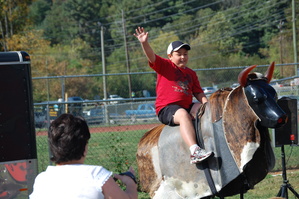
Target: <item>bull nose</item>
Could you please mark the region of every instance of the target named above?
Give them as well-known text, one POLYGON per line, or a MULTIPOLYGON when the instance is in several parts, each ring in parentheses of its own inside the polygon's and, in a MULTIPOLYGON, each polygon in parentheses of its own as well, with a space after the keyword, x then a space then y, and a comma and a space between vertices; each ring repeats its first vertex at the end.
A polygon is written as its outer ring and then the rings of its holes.
POLYGON ((282 126, 287 123, 288 119, 288 118, 287 114, 285 114, 277 120, 277 123, 276 128, 278 128, 282 126))

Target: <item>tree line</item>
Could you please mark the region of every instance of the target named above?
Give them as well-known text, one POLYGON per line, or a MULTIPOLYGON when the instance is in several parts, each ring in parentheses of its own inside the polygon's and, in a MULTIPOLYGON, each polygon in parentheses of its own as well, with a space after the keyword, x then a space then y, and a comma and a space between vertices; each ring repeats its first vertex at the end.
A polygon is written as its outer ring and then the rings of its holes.
MULTIPOLYGON (((268 64, 273 61, 277 63, 293 63, 292 0, 286 0, 159 0, 41 0, 0 0, 0 44, 3 51, 11 51, 20 50, 28 52, 31 56, 32 77, 92 74, 101 74, 103 70, 101 52, 105 52, 106 74, 133 72, 146 72, 151 71, 144 56, 139 43, 133 35, 135 29, 139 26, 143 26, 150 35, 150 43, 157 54, 166 58, 166 50, 169 43, 175 40, 181 40, 190 44, 192 48, 188 66, 193 69, 251 65, 256 64, 268 64), (103 33, 103 46, 101 42, 101 29, 103 33)), ((96 96, 103 97, 103 82, 101 78, 71 78, 66 81, 65 86, 69 95, 80 95, 84 98, 92 99, 96 96)), ((131 89, 137 92, 137 97, 142 95, 142 89, 155 93, 155 73, 146 75, 130 75, 131 89)), ((107 92, 129 98, 128 85, 128 76, 107 76, 107 92)), ((217 84, 231 79, 230 75, 222 71, 199 73, 199 78, 203 86, 217 84)), ((38 102, 47 100, 47 91, 43 84, 34 84, 34 99, 38 102)), ((59 98, 61 94, 60 81, 51 83, 52 100, 59 98)), ((275 79, 295 75, 294 69, 286 69, 283 74, 279 71, 275 72, 275 79)), ((299 5, 299 0, 295 0, 295 4, 299 5)))

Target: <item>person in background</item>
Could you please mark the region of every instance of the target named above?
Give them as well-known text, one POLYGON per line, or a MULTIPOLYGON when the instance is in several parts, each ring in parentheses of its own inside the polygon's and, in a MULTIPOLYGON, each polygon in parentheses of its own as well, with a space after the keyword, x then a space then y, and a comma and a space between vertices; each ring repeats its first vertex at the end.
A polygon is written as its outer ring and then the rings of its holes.
POLYGON ((213 152, 208 152, 198 146, 196 139, 195 131, 192 120, 196 117, 197 112, 201 104, 206 103, 208 100, 201 87, 196 74, 193 70, 187 67, 188 57, 188 52, 191 48, 189 44, 184 43, 180 41, 175 41, 170 43, 167 50, 168 59, 163 58, 155 54, 148 41, 148 32, 145 32, 144 27, 138 27, 135 31, 134 36, 138 39, 149 62, 149 66, 156 71, 157 75, 156 94, 157 94, 156 103, 156 112, 160 121, 164 124, 171 126, 180 125, 180 132, 183 139, 189 147, 191 153, 190 158, 190 163, 195 164, 200 162, 211 156, 213 152), (192 103, 193 96, 201 103, 192 103))
POLYGON ((28 197, 31 199, 67 199, 65 198, 77 199, 81 198, 88 199, 138 199, 136 181, 134 175, 134 170, 131 168, 123 175, 114 174, 110 171, 101 166, 85 165, 84 163, 88 150, 88 142, 90 138, 90 132, 87 123, 83 118, 74 116, 70 114, 63 114, 52 122, 49 128, 48 137, 49 144, 52 155, 51 159, 57 166, 48 166, 46 170, 38 175, 35 180, 32 194, 28 197), (119 187, 114 178, 123 182, 127 189, 124 191, 119 187))

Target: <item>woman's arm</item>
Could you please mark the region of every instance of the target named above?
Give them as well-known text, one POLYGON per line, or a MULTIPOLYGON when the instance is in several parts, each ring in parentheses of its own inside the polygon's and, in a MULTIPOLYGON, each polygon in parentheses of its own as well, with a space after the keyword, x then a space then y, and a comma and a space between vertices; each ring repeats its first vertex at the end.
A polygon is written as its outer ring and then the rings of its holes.
MULTIPOLYGON (((126 186, 126 190, 124 191, 120 188, 118 184, 114 181, 113 177, 110 177, 106 183, 102 186, 103 193, 106 199, 137 199, 138 197, 137 189, 137 185, 133 180, 132 178, 128 177, 129 176, 115 174, 114 177, 122 181, 126 186)), ((131 168, 130 167, 129 171, 134 174, 134 170, 131 168)))

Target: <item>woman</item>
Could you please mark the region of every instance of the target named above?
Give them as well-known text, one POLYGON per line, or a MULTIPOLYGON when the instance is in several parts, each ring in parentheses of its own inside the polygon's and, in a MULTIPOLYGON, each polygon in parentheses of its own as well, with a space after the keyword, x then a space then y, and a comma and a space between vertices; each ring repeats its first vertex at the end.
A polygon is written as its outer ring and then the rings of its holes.
POLYGON ((128 199, 138 199, 137 190, 137 186, 134 175, 134 171, 131 167, 125 175, 114 174, 114 178, 118 179, 126 185, 126 189, 124 192, 113 179, 112 172, 107 170, 101 166, 87 165, 84 164, 88 149, 88 141, 90 138, 90 133, 87 124, 83 118, 74 116, 70 114, 63 114, 52 122, 49 129, 48 138, 50 149, 52 154, 51 161, 55 162, 56 166, 48 166, 47 169, 36 177, 33 189, 33 193, 30 195, 30 199, 42 198, 44 199, 51 198, 60 199, 65 199, 69 198, 74 199, 80 198, 89 199, 101 199, 105 198, 114 199, 128 199))

